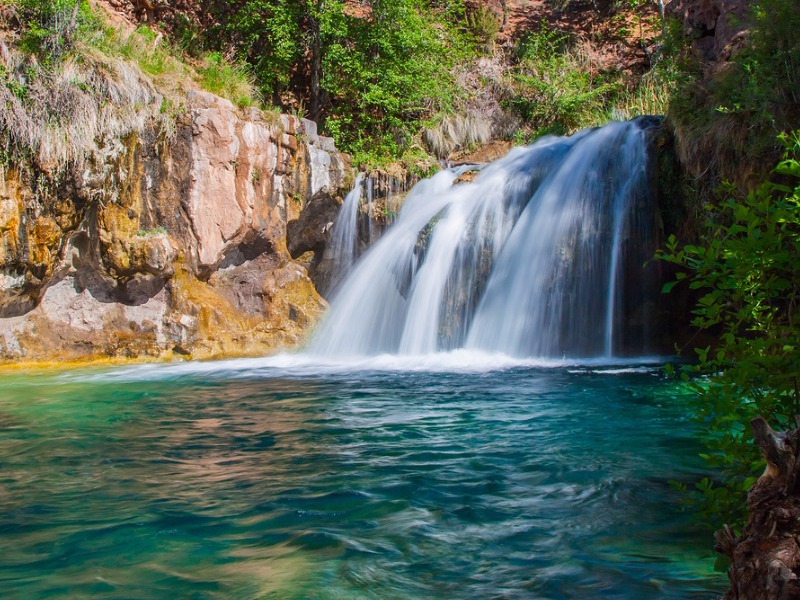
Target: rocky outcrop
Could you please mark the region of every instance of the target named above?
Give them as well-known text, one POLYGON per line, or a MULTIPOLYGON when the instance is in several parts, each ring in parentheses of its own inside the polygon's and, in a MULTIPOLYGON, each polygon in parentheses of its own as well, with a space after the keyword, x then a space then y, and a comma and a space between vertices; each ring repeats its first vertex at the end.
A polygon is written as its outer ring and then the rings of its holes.
POLYGON ((679 19, 683 24, 685 32, 693 41, 694 45, 707 68, 712 72, 717 70, 730 60, 732 53, 744 44, 752 4, 744 0, 673 0, 666 5, 667 13, 679 19))
MULTIPOLYGON (((289 222, 287 229, 287 242, 290 255, 307 266, 310 276, 316 288, 326 298, 331 291, 332 283, 337 279, 335 250, 331 245, 331 237, 341 204, 341 197, 332 195, 324 185, 304 207, 297 219, 289 222)), ((420 179, 398 164, 385 168, 372 170, 364 177, 357 218, 357 230, 359 255, 380 238, 387 227, 393 222, 407 192, 420 179)))
MULTIPOLYGON (((764 6, 757 11, 754 3, 743 0, 672 0, 666 7, 667 12, 681 23, 692 52, 685 54, 681 60, 687 61, 683 81, 671 102, 670 119, 676 131, 677 148, 682 165, 695 180, 693 184, 704 204, 711 198, 721 202, 721 184, 729 180, 744 189, 753 188, 768 177, 773 165, 780 159, 781 148, 775 135, 780 131, 793 130, 798 120, 794 89, 787 74, 777 75, 786 64, 791 71, 792 59, 780 56, 795 44, 789 39, 780 39, 781 25, 769 33, 765 28, 767 21, 785 18, 771 12, 776 7, 764 6), (765 56, 772 54, 774 62, 765 56)), ((784 25, 784 31, 792 31, 792 27, 784 25)))
POLYGON ((203 91, 188 92, 186 110, 178 117, 172 132, 154 124, 119 141, 117 150, 50 177, 31 165, 5 169, 0 178, 0 358, 5 360, 72 359, 103 356, 171 356, 175 354, 201 357, 262 352, 299 341, 324 306, 302 264, 292 260, 286 246, 286 226, 314 195, 335 195, 350 179, 349 158, 335 150, 332 140, 317 135, 315 123, 286 115, 270 115, 255 109, 238 110, 228 101, 203 91))

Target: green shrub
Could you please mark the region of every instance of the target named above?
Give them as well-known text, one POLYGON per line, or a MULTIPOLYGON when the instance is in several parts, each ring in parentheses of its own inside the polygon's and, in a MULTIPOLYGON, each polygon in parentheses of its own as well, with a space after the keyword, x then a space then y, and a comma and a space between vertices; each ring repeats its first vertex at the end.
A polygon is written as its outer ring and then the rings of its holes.
MULTIPOLYGON (((800 412, 800 218, 800 131, 781 136, 786 154, 774 172, 774 177, 745 195, 736 192, 718 208, 710 209, 704 244, 681 247, 673 236, 660 258, 687 269, 677 277, 702 293, 694 310, 694 325, 702 329, 719 332, 717 346, 698 349, 698 364, 690 369, 692 373, 683 376, 694 382, 698 397, 697 417, 706 425, 708 453, 703 456, 720 472, 719 481, 703 480, 699 485, 707 500, 707 515, 715 527, 727 522, 742 523, 746 491, 763 465, 751 436, 749 421, 761 414, 778 429, 794 426, 794 416, 800 412)), ((666 285, 666 291, 678 282, 666 285)))
POLYGON ((216 94, 227 98, 240 107, 245 107, 258 105, 259 101, 252 78, 246 66, 226 61, 220 53, 213 52, 205 55, 198 69, 201 76, 200 82, 203 88, 216 94))
POLYGON ((537 30, 522 39, 517 46, 518 63, 511 76, 514 93, 504 101, 505 106, 514 111, 536 131, 563 134, 591 125, 601 124, 609 119, 616 97, 623 90, 621 76, 617 73, 603 70, 564 33, 542 22, 537 30))
POLYGON ((683 162, 691 168, 698 164, 697 172, 708 172, 720 178, 744 182, 752 175, 765 173, 780 155, 780 145, 776 143, 775 133, 800 128, 800 11, 795 0, 763 0, 750 5, 752 12, 748 19, 749 27, 745 38, 736 46, 730 62, 710 77, 705 77, 698 63, 688 74, 679 91, 674 95, 669 115, 678 127, 683 162))
POLYGON ((466 14, 467 26, 470 32, 487 52, 491 52, 495 40, 500 30, 501 24, 493 10, 487 6, 482 4, 467 10, 466 14))
POLYGON ((172 36, 174 43, 185 53, 194 58, 200 58, 206 49, 206 40, 199 26, 191 19, 183 13, 179 12, 175 14, 175 19, 172 36))
POLYGON ((37 55, 40 61, 47 64, 58 60, 72 48, 80 31, 97 26, 97 22, 93 15, 87 0, 16 0, 21 17, 22 27, 21 45, 26 50, 37 55))
POLYGON ((111 41, 103 49, 108 52, 114 54, 118 53, 124 57, 138 64, 142 71, 151 76, 158 76, 185 70, 185 66, 172 48, 159 32, 146 25, 139 25, 132 34, 125 36, 118 40, 121 32, 111 31, 111 41))
POLYGON ((287 110, 302 110, 308 117, 318 121, 323 132, 334 137, 341 148, 359 156, 380 161, 396 158, 412 150, 424 120, 441 110, 449 108, 456 93, 451 68, 458 57, 475 52, 472 36, 466 31, 466 8, 461 0, 444 0, 431 3, 420 0, 375 0, 360 4, 359 14, 355 14, 353 5, 340 0, 238 0, 234 2, 212 2, 211 7, 222 37, 229 39, 240 57, 249 63, 263 95, 287 110), (447 46, 452 32, 457 42, 447 46))

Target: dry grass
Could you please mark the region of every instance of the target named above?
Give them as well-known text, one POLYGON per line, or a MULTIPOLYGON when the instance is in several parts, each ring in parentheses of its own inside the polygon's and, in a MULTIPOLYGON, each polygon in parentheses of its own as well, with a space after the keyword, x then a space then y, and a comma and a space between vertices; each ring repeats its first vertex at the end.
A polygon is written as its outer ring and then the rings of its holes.
POLYGON ((492 139, 493 127, 492 120, 481 114, 472 112, 468 113, 442 117, 440 121, 434 126, 427 128, 423 131, 423 141, 430 152, 440 159, 444 159, 455 150, 464 149, 487 143, 492 139))
POLYGON ((199 87, 225 98, 241 107, 259 106, 260 98, 252 76, 245 65, 234 63, 217 53, 206 54, 196 63, 190 64, 185 56, 171 45, 161 34, 146 26, 140 26, 130 33, 118 28, 106 27, 91 43, 107 54, 120 56, 137 64, 145 75, 153 80, 160 92, 178 104, 186 90, 199 87))
POLYGON ((612 113, 613 117, 618 120, 624 120, 643 115, 666 115, 669 107, 673 84, 661 77, 655 72, 651 72, 644 76, 635 89, 622 95, 612 113))
POLYGON ((126 134, 143 129, 146 123, 159 116, 163 98, 132 63, 95 52, 86 52, 82 56, 65 60, 52 69, 44 69, 29 58, 12 49, 4 66, 4 85, 0 85, 0 128, 7 155, 33 158, 44 171, 53 173, 68 164, 79 164, 90 156, 108 152, 126 134))
POLYGON ((68 165, 81 165, 88 159, 100 163, 121 149, 123 139, 130 134, 150 127, 160 130, 162 138, 172 139, 176 126, 176 114, 184 110, 186 90, 202 87, 229 99, 240 106, 257 105, 258 97, 248 73, 216 56, 208 59, 197 68, 192 67, 156 32, 146 27, 139 27, 134 30, 101 25, 85 35, 63 58, 42 63, 35 56, 18 48, 15 40, 0 41, 0 145, 8 158, 33 160, 44 172, 53 175, 68 165))

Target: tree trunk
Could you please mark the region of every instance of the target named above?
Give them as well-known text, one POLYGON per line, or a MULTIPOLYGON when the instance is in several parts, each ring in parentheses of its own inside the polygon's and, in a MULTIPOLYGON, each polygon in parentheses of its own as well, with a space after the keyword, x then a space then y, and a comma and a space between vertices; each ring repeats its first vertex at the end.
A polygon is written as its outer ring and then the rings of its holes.
POLYGON ((800 599, 800 492, 798 488, 800 464, 800 428, 776 433, 763 418, 759 417, 751 422, 755 438, 767 462, 767 468, 748 494, 749 517, 742 534, 736 537, 730 525, 715 534, 717 541, 716 549, 732 559, 728 573, 731 585, 724 600, 781 600, 800 599))
POLYGON ((508 17, 507 0, 501 0, 503 16, 502 24, 500 28, 500 32, 504 32, 507 26, 508 17))

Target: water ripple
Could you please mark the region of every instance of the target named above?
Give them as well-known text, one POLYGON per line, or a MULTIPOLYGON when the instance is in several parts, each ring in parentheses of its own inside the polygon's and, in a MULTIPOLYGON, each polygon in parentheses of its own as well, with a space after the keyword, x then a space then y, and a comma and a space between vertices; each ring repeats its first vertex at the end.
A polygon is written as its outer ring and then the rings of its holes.
POLYGON ((58 597, 354 599, 379 598, 711 598, 722 583, 710 570, 711 538, 677 508, 678 498, 668 481, 698 478, 697 451, 679 394, 649 366, 511 367, 500 370, 405 373, 371 369, 357 372, 265 371, 262 361, 224 371, 210 365, 121 369, 0 379, 0 527, 0 591, 3 597, 33 599, 58 597))

